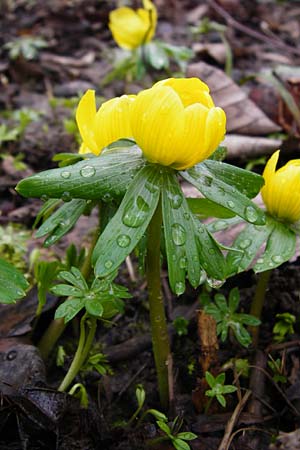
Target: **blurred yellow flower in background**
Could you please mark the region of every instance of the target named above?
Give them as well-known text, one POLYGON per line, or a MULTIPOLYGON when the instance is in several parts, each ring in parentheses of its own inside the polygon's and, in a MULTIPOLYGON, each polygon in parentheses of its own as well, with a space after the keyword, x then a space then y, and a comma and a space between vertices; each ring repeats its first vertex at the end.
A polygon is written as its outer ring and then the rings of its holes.
POLYGON ((270 158, 267 163, 263 173, 265 184, 261 190, 262 197, 268 211, 271 215, 288 222, 293 223, 300 219, 300 159, 296 160, 292 160, 276 171, 276 167, 278 160, 280 151, 278 150, 270 158))
POLYGON ((132 50, 150 41, 153 37, 155 33, 157 21, 157 11, 155 5, 149 0, 143 0, 143 4, 144 8, 140 8, 136 11, 128 7, 122 7, 112 11, 109 16, 109 27, 116 42, 120 47, 128 50, 132 50))
POLYGON ((223 138, 225 133, 226 117, 224 112, 220 107, 215 107, 207 85, 197 78, 170 78, 157 83, 151 88, 140 92, 132 103, 130 109, 130 117, 133 137, 149 161, 172 167, 179 170, 187 169, 209 157, 216 149, 223 138))
POLYGON ((134 95, 117 97, 103 103, 97 112, 96 110, 95 91, 89 89, 81 99, 77 108, 76 115, 76 119, 83 142, 78 153, 93 153, 99 156, 103 148, 121 138, 131 137, 132 135, 129 119, 129 106, 135 97, 134 95))

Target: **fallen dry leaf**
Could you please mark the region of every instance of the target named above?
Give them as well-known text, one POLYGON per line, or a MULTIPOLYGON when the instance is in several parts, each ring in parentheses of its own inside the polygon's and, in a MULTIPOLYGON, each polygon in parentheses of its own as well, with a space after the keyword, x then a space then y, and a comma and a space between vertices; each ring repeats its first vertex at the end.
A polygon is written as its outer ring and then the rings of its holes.
POLYGON ((264 135, 279 131, 280 127, 269 119, 247 96, 245 92, 226 75, 223 71, 203 62, 198 62, 189 66, 187 72, 187 76, 192 77, 200 77, 210 88, 211 94, 216 104, 225 110, 227 117, 227 131, 239 134, 258 135, 264 135))

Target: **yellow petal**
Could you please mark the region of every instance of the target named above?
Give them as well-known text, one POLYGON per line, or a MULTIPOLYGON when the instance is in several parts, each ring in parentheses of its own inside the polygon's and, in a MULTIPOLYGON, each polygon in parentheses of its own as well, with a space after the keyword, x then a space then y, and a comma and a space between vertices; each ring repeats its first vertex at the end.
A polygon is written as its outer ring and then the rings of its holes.
POLYGON ((283 167, 276 171, 276 167, 279 155, 279 151, 275 152, 267 163, 263 175, 265 183, 261 191, 262 197, 269 213, 282 220, 285 220, 291 223, 298 221, 300 218, 300 160, 294 160, 290 161, 283 167))
POLYGON ((143 14, 141 14, 128 7, 122 7, 111 12, 109 16, 109 27, 113 35, 114 39, 120 47, 131 50, 143 44, 150 26, 149 16, 149 12, 144 10, 143 14))
POLYGON ((130 113, 131 125, 134 138, 148 160, 152 162, 164 165, 172 165, 176 160, 178 156, 176 153, 177 143, 182 135, 184 128, 184 110, 179 97, 172 88, 165 86, 157 86, 157 87, 145 90, 138 94, 130 109, 130 113))
POLYGON ((216 149, 224 137, 226 129, 226 117, 225 113, 222 109, 218 107, 210 108, 208 115, 206 124, 205 135, 205 147, 207 151, 203 159, 208 158, 216 149))
POLYGON ((103 148, 119 139, 132 137, 132 133, 130 124, 129 111, 130 105, 134 100, 135 96, 129 96, 125 95, 120 97, 114 98, 102 104, 96 115, 95 122, 95 139, 97 143, 97 148, 99 149, 99 153, 103 148))
POLYGON ((96 115, 95 91, 89 89, 83 96, 80 101, 77 108, 76 113, 76 119, 77 123, 83 142, 89 147, 92 152, 97 152, 98 150, 97 145, 95 139, 95 134, 94 123, 96 115))
POLYGON ((205 106, 198 104, 194 104, 185 109, 184 114, 184 130, 180 138, 176 144, 176 153, 177 157, 173 167, 178 170, 183 170, 190 167, 206 158, 202 156, 206 153, 204 138, 207 115, 209 110, 205 106))
POLYGON ((209 89, 207 85, 198 78, 168 78, 170 79, 161 80, 153 86, 165 85, 163 86, 169 86, 173 88, 181 98, 182 102, 185 107, 195 103, 200 103, 209 108, 214 106, 213 100, 209 94, 209 89))
POLYGON ((81 154, 85 154, 92 153, 92 152, 83 141, 79 149, 78 153, 81 154))

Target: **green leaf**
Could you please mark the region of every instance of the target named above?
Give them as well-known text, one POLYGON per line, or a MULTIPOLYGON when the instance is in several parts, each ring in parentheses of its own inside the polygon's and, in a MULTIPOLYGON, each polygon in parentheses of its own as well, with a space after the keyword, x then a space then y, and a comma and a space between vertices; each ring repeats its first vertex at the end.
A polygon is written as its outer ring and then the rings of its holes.
POLYGON ((237 391, 237 387, 232 385, 224 385, 222 388, 222 390, 223 394, 227 394, 232 393, 237 391))
POLYGON ((217 394, 216 397, 218 401, 221 405, 221 406, 225 407, 226 405, 226 400, 224 396, 220 394, 217 394))
POLYGON ((221 205, 243 218, 247 221, 258 225, 265 223, 265 213, 247 197, 254 197, 259 191, 263 183, 263 177, 244 170, 218 161, 211 160, 207 160, 186 171, 180 172, 183 177, 197 188, 204 196, 212 201, 221 205))
POLYGON ((163 219, 165 243, 168 265, 169 282, 172 290, 178 295, 182 294, 185 290, 185 279, 187 274, 192 286, 196 288, 200 284, 201 268, 197 240, 197 234, 194 228, 194 224, 192 216, 180 187, 174 171, 165 173, 162 194, 162 203, 163 219))
POLYGON ((85 299, 83 298, 73 298, 67 300, 58 307, 55 313, 55 319, 62 318, 64 318, 65 323, 66 323, 73 319, 81 309, 83 309, 85 305, 85 299))
POLYGON ((135 247, 145 232, 156 208, 159 200, 160 190, 161 174, 156 165, 148 165, 140 170, 129 186, 125 195, 117 212, 108 224, 98 240, 93 253, 93 262, 95 265, 95 272, 96 276, 104 277, 118 268, 119 266, 135 247))
POLYGON ((162 47, 161 47, 154 42, 150 42, 150 43, 146 45, 143 47, 145 59, 147 63, 155 69, 158 70, 164 69, 169 67, 169 60, 168 56, 162 47))
POLYGON ((217 217, 218 218, 230 218, 234 216, 234 214, 226 208, 208 199, 204 198, 187 198, 187 202, 190 209, 192 213, 196 215, 199 218, 217 217))
POLYGON ((225 296, 221 294, 217 293, 214 298, 215 298, 215 302, 217 306, 223 314, 228 312, 228 308, 225 296))
POLYGON ((247 330, 243 327, 242 323, 238 322, 231 322, 230 325, 231 329, 232 329, 235 336, 239 343, 245 347, 247 347, 250 345, 251 341, 252 340, 250 335, 247 330))
POLYGON ((260 325, 261 321, 257 318, 256 317, 249 314, 239 313, 238 316, 239 321, 246 325, 252 326, 256 326, 260 325))
POLYGON ((49 235, 44 242, 44 246, 48 247, 56 242, 72 228, 79 218, 85 209, 87 202, 86 200, 76 199, 64 204, 56 211, 41 225, 36 234, 37 238, 44 236, 47 234, 49 235))
POLYGON ((210 372, 206 371, 205 374, 205 378, 209 386, 213 389, 216 383, 216 379, 215 378, 210 372))
POLYGON ((229 309, 233 314, 237 309, 239 304, 240 298, 239 290, 238 287, 234 287, 236 288, 231 289, 229 295, 229 301, 228 303, 229 309))
POLYGON ((184 440, 193 440, 197 438, 198 436, 195 434, 191 432, 181 432, 177 434, 176 437, 184 440))
POLYGON ((16 190, 22 195, 26 197, 40 197, 45 195, 49 198, 60 198, 67 192, 70 198, 91 199, 109 201, 114 198, 118 198, 125 193, 133 177, 140 168, 144 166, 145 161, 140 150, 136 145, 128 148, 116 148, 104 151, 97 157, 93 157, 88 160, 82 161, 67 167, 49 170, 32 176, 23 180, 17 185, 16 190))
POLYGON ((257 273, 272 269, 279 266, 284 262, 288 261, 295 253, 296 247, 296 236, 294 232, 286 225, 280 222, 276 221, 276 219, 271 219, 274 224, 274 227, 268 239, 265 252, 261 256, 257 261, 253 269, 257 273))
POLYGON ((156 422, 160 429, 164 432, 170 437, 172 437, 171 432, 171 431, 168 425, 163 421, 158 420, 157 422, 156 420, 156 422))
POLYGON ((67 296, 78 297, 82 297, 83 293, 82 291, 73 286, 71 286, 67 284, 59 284, 54 286, 49 290, 52 292, 52 293, 58 296, 64 296, 69 297, 67 296))
POLYGON ((88 286, 80 270, 75 267, 71 267, 71 271, 62 271, 60 272, 58 278, 66 281, 77 288, 82 291, 88 291, 88 286))
POLYGON ((0 284, 1 288, 0 297, 0 303, 4 303, 6 304, 13 303, 17 300, 25 296, 26 292, 25 292, 29 285, 27 281, 23 275, 11 264, 0 258, 0 284))
POLYGON ((172 443, 176 450, 190 450, 190 446, 184 441, 176 437, 172 439, 172 443))
POLYGON ((35 265, 34 270, 38 291, 38 296, 39 308, 42 308, 46 303, 46 295, 49 290, 56 276, 59 269, 59 261, 38 261, 35 265))
POLYGON ((159 411, 155 409, 148 409, 147 412, 148 413, 154 416, 157 420, 167 422, 168 420, 167 416, 159 411))
POLYGON ((229 252, 226 259, 227 261, 227 265, 228 275, 233 275, 248 269, 262 245, 265 243, 274 228, 274 221, 268 216, 266 216, 266 224, 263 226, 247 225, 234 241, 232 247, 242 251, 241 253, 233 250, 229 252))
POLYGON ((100 299, 98 298, 91 298, 89 299, 87 294, 86 298, 85 307, 88 313, 92 315, 97 317, 101 317, 103 315, 104 309, 100 299))
POLYGON ((225 380, 225 373, 223 372, 219 374, 218 374, 216 378, 215 379, 215 383, 218 384, 224 384, 225 380))

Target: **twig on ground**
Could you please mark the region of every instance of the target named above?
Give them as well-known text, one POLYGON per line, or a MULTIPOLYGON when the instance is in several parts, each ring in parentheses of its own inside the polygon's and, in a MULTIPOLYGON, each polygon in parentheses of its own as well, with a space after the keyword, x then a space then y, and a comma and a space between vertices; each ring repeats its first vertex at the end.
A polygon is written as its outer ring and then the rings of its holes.
POLYGON ((225 432, 222 440, 218 448, 218 450, 228 450, 231 440, 232 431, 237 422, 239 418, 240 414, 248 400, 251 394, 251 390, 247 390, 245 394, 241 399, 237 405, 232 415, 227 423, 225 430, 225 432))

